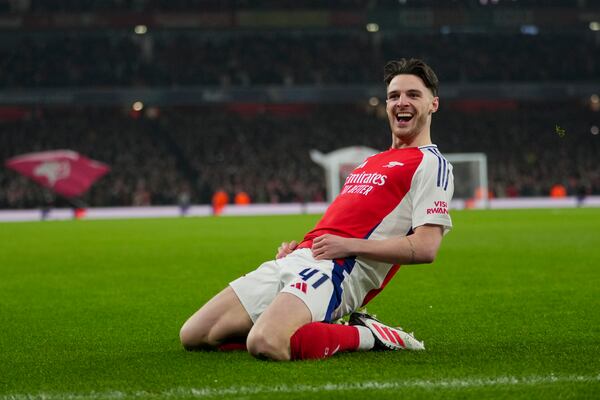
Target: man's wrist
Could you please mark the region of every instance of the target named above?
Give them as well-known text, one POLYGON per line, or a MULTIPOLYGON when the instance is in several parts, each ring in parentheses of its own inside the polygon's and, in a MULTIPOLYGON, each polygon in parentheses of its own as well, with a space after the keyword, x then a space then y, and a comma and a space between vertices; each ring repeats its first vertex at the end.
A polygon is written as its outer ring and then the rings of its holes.
POLYGON ((354 238, 350 238, 348 241, 348 247, 347 249, 349 254, 356 256, 360 256, 363 251, 363 245, 366 240, 364 239, 354 238))
POLYGON ((411 264, 415 263, 416 255, 414 244, 408 236, 405 237, 405 238, 409 244, 410 256, 411 257, 410 264, 411 264))

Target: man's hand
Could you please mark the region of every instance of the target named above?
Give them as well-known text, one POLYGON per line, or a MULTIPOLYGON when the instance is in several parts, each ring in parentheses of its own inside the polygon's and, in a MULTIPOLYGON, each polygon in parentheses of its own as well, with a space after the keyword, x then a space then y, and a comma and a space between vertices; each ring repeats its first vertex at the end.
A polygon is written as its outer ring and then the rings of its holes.
POLYGON ((278 248, 277 254, 276 255, 276 259, 278 259, 282 258, 286 256, 295 250, 298 245, 297 241, 292 240, 291 242, 283 242, 278 248))
POLYGON ((318 237, 313 240, 312 251, 313 256, 316 260, 333 259, 348 257, 352 255, 350 247, 351 243, 356 239, 346 238, 330 234, 325 234, 318 237))

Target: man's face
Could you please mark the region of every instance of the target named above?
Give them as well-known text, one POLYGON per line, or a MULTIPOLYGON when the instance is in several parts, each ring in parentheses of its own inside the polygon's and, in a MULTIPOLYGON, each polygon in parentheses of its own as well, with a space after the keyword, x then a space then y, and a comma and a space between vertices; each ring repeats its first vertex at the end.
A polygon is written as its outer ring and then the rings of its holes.
POLYGON ((399 140, 403 143, 409 143, 417 136, 425 130, 428 131, 430 124, 430 117, 433 112, 437 111, 439 98, 433 96, 430 90, 426 87, 421 79, 415 75, 403 74, 394 77, 388 86, 387 91, 386 109, 392 133, 395 140, 399 140))

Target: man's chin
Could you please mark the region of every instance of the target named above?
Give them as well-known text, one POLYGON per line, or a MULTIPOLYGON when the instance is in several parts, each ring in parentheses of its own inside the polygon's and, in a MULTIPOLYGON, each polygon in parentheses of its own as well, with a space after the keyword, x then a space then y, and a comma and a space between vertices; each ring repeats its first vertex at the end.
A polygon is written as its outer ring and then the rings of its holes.
POLYGON ((409 144, 413 142, 418 136, 418 133, 408 130, 394 130, 393 133, 394 140, 400 141, 401 142, 405 144, 409 144))
POLYGON ((415 136, 413 132, 409 130, 399 129, 395 129, 393 132, 394 137, 404 141, 405 140, 409 140, 415 136))

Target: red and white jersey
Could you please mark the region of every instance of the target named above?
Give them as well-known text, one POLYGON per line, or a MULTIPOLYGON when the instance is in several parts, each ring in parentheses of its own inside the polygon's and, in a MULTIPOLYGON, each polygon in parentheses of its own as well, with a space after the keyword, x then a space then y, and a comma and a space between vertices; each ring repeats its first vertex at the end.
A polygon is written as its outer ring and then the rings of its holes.
MULTIPOLYGON (((452 224, 448 209, 454 191, 452 165, 444 158, 435 145, 428 145, 419 147, 391 149, 369 157, 348 176, 340 193, 332 203, 314 229, 306 235, 300 247, 311 247, 313 239, 327 233, 347 237, 376 240, 409 235, 416 228, 425 224, 433 224, 442 226, 445 234, 451 229, 452 224)), ((352 257, 344 260, 334 260, 339 266, 331 278, 339 283, 343 298, 353 304, 364 305, 384 287, 400 266, 365 259, 352 257)), ((343 302, 341 298, 333 303, 343 302)))

